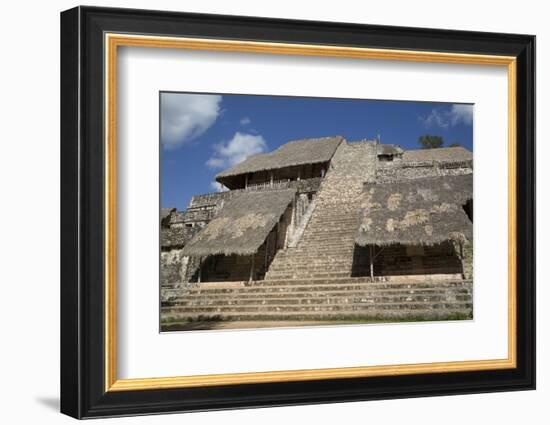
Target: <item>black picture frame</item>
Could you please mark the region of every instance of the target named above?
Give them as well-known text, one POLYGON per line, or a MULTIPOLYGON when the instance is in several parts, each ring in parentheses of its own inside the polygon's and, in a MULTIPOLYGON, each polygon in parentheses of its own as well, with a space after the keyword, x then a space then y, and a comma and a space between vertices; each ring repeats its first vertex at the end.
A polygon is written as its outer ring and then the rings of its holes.
POLYGON ((490 33, 305 21, 123 9, 77 7, 61 13, 61 345, 61 412, 76 418, 81 418, 322 403, 535 389, 535 37, 530 35, 490 33), (145 34, 339 46, 512 56, 517 58, 517 354, 517 367, 512 369, 286 382, 114 392, 105 392, 104 291, 105 250, 104 229, 105 152, 102 141, 104 134, 104 36, 106 32, 145 34))

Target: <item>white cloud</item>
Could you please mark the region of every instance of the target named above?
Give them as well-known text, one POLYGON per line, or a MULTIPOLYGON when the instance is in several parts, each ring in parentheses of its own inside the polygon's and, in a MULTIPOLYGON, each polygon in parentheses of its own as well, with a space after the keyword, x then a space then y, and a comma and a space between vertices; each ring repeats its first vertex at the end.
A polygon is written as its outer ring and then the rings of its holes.
POLYGON ((425 127, 432 127, 437 126, 443 128, 449 128, 449 122, 444 112, 436 109, 433 109, 430 114, 424 117, 420 117, 420 121, 422 121, 425 127))
POLYGON ((206 163, 207 166, 211 168, 222 168, 225 166, 226 162, 224 158, 210 157, 206 163))
POLYGON ((175 93, 162 93, 161 98, 161 141, 163 146, 168 149, 176 148, 194 139, 202 134, 213 125, 220 114, 220 104, 223 96, 215 95, 206 95, 175 93))
POLYGON ((211 168, 227 168, 241 162, 249 156, 263 152, 268 148, 265 139, 260 135, 255 135, 238 132, 237 131, 231 140, 214 145, 214 154, 206 163, 207 166, 211 168))
POLYGON ((473 121, 473 105, 456 104, 452 106, 451 113, 451 122, 453 126, 457 124, 462 123, 466 125, 471 125, 473 121))
POLYGON ((228 189, 224 186, 218 182, 214 181, 213 180, 210 184, 210 186, 214 191, 219 192, 227 191, 228 189))
POLYGON ((471 105, 457 104, 452 106, 450 110, 434 109, 428 115, 419 118, 422 123, 427 127, 432 127, 436 126, 442 128, 448 128, 460 124, 471 125, 473 120, 473 106, 471 105))
POLYGON ((251 123, 251 122, 250 118, 245 116, 246 117, 241 118, 240 123, 241 125, 245 126, 251 123))

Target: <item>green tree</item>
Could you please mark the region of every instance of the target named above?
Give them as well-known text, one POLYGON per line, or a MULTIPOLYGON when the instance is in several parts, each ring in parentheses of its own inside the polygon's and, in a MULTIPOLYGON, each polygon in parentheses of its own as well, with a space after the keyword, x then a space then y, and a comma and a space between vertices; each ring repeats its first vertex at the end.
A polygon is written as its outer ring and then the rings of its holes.
POLYGON ((461 144, 457 142, 456 142, 449 144, 449 147, 461 147, 461 144))
POLYGON ((418 140, 418 142, 422 149, 442 148, 444 142, 442 137, 433 135, 425 134, 427 135, 420 136, 418 140))

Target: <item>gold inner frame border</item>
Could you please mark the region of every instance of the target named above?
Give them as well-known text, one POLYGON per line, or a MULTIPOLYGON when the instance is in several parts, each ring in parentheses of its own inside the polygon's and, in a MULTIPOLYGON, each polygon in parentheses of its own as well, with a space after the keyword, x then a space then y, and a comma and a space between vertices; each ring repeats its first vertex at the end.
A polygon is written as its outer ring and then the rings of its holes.
POLYGON ((420 374, 511 369, 517 366, 516 342, 517 336, 516 305, 517 265, 516 154, 517 135, 516 130, 516 57, 504 56, 367 48, 212 39, 168 37, 159 36, 106 33, 104 37, 105 57, 105 80, 104 91, 105 97, 104 136, 105 158, 105 271, 104 278, 105 300, 105 366, 104 373, 105 391, 128 391, 281 382, 420 374), (313 56, 415 62, 502 66, 507 68, 508 78, 508 357, 503 359, 350 367, 238 373, 166 377, 117 379, 116 267, 117 263, 116 220, 117 197, 116 193, 117 129, 117 51, 120 46, 133 47, 164 48, 249 53, 313 56))

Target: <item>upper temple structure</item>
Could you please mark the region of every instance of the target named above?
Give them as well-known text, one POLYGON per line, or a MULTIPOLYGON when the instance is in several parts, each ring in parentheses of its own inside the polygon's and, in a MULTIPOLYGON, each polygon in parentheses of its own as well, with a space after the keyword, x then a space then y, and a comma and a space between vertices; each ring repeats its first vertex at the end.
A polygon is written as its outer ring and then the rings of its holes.
MULTIPOLYGON (((470 288, 472 275, 473 166, 472 153, 462 147, 410 150, 372 140, 349 142, 340 136, 287 142, 272 152, 255 155, 216 175, 216 181, 225 187, 225 191, 194 196, 185 212, 167 208, 161 209, 161 285, 163 289, 163 315, 229 316, 238 314, 248 317, 266 316, 303 317, 328 317, 336 314, 352 317, 362 311, 346 298, 345 308, 340 294, 343 287, 394 283, 394 289, 408 282, 427 282, 447 291, 443 300, 418 307, 416 312, 397 303, 385 311, 381 303, 372 308, 372 317, 429 312, 434 317, 456 314, 471 315, 471 296, 461 300, 453 290, 470 288), (302 305, 302 301, 272 304, 278 307, 259 309, 253 303, 225 309, 223 302, 211 310, 205 303, 194 309, 187 301, 185 309, 172 302, 184 291, 188 300, 216 287, 226 287, 243 294, 277 289, 280 296, 301 286, 301 293, 320 292, 327 301, 311 308, 302 305)), ((301 299, 290 293, 288 299, 301 299)))

